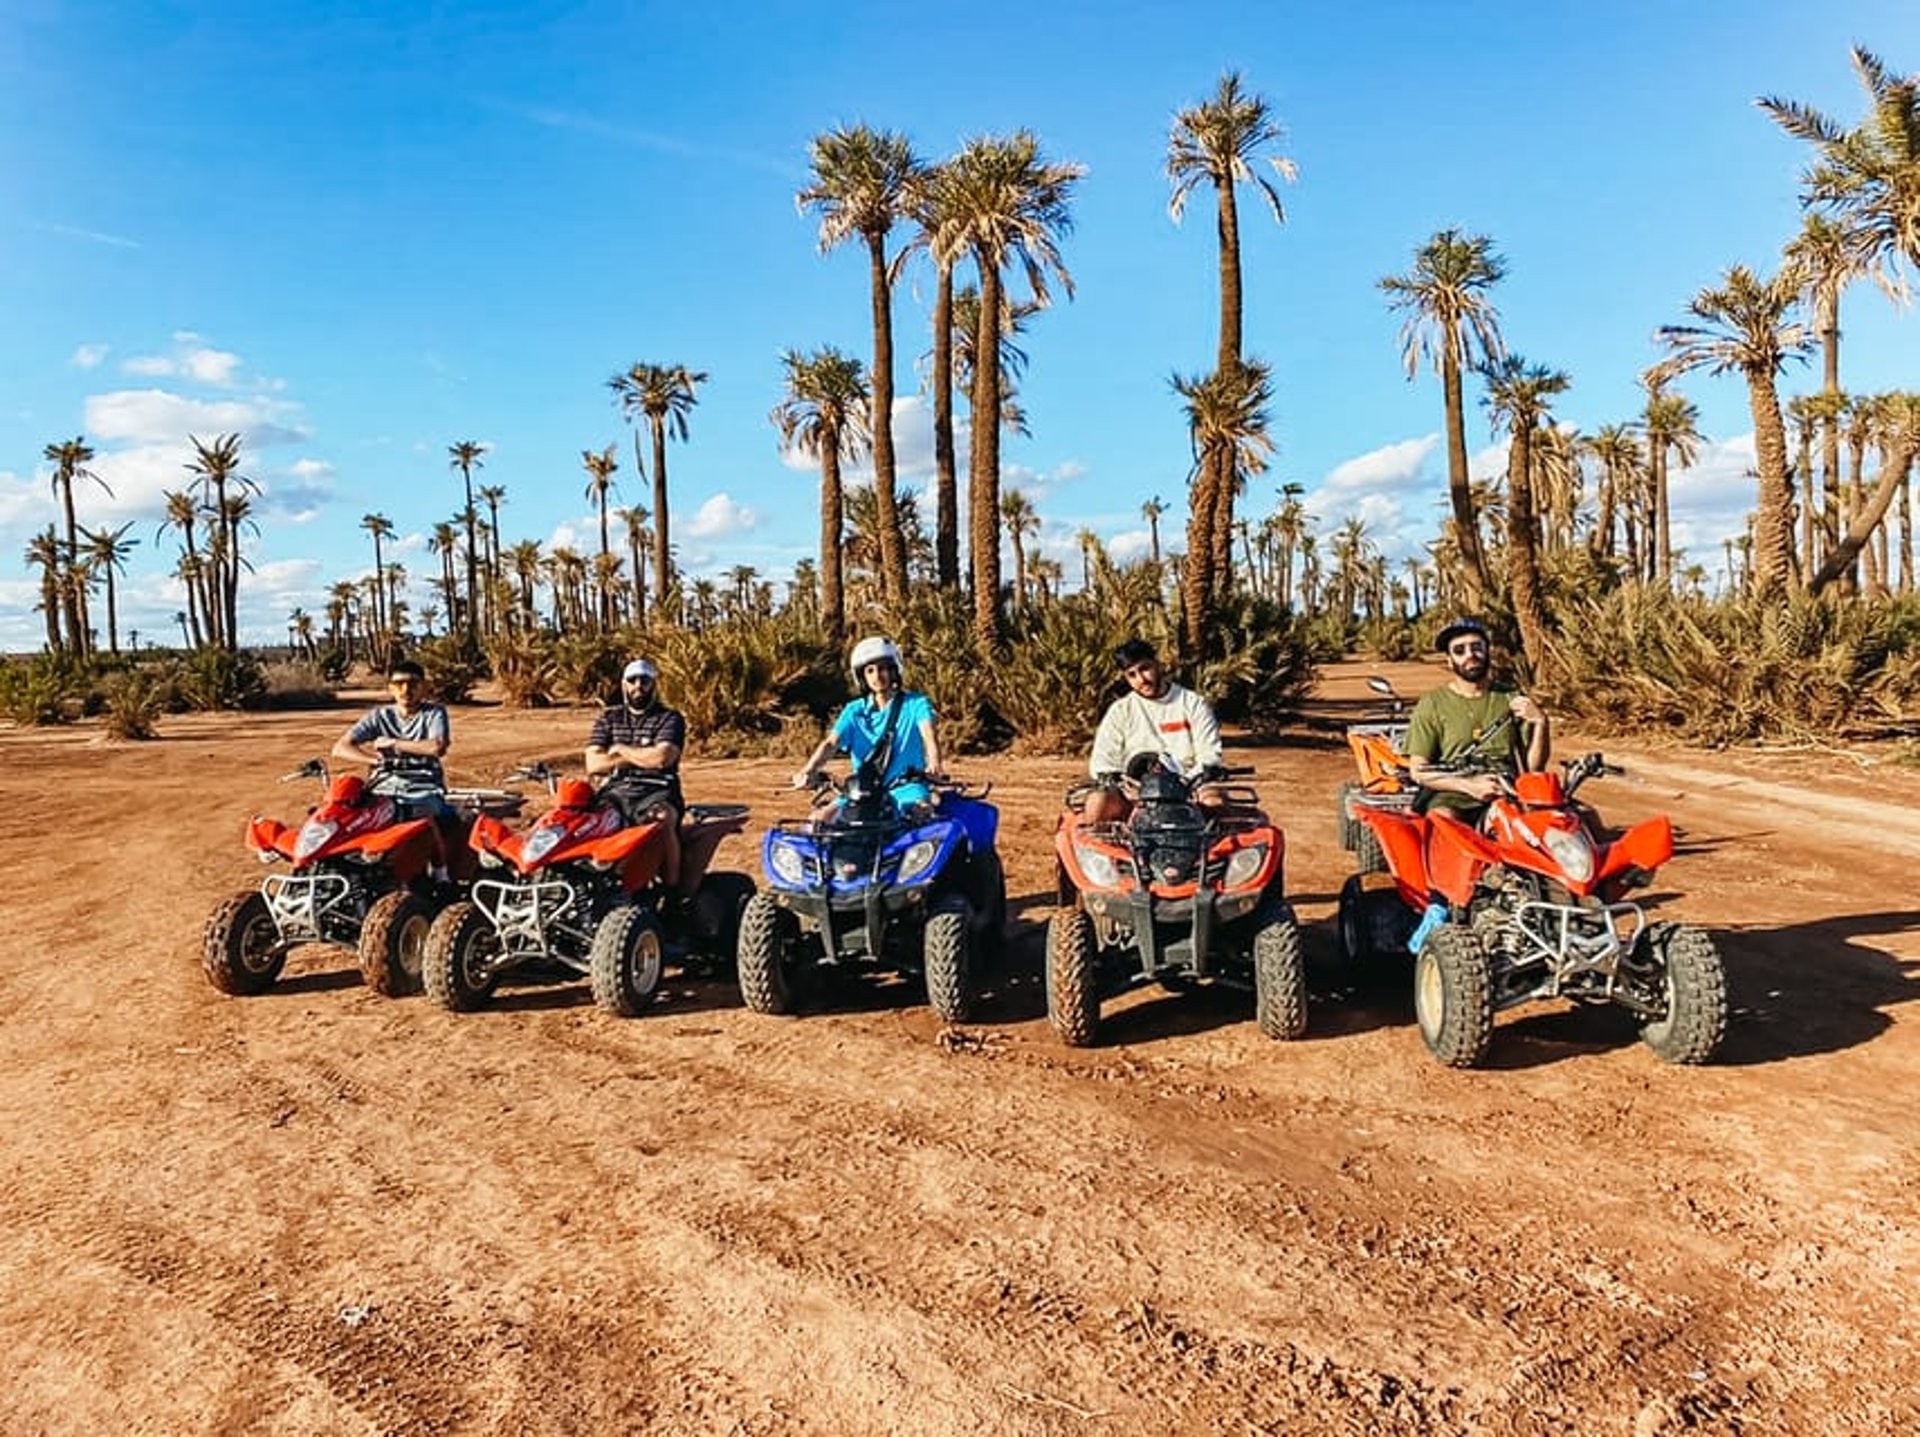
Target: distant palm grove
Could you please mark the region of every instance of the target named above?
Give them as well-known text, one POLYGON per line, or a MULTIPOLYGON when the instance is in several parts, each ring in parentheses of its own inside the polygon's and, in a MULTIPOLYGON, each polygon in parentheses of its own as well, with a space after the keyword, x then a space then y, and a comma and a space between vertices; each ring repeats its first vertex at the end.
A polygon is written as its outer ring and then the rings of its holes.
POLYGON ((1503 631, 1526 680, 1594 724, 1662 724, 1699 741, 1914 731, 1920 685, 1920 601, 1915 598, 1911 475, 1920 434, 1920 392, 1850 393, 1840 369, 1841 302, 1864 280, 1899 301, 1920 261, 1920 82, 1855 49, 1863 113, 1838 119, 1785 98, 1760 98, 1759 110, 1805 145, 1801 226, 1769 273, 1732 265, 1658 327, 1641 408, 1583 433, 1554 415, 1571 376, 1512 347, 1498 310, 1507 263, 1493 236, 1453 227, 1409 244, 1405 270, 1379 278, 1380 301, 1404 318, 1399 357, 1411 382, 1433 382, 1447 461, 1448 509, 1424 555, 1392 570, 1358 517, 1322 534, 1290 482, 1269 507, 1248 497, 1272 455, 1273 372, 1242 334, 1241 203, 1284 223, 1285 134, 1270 104, 1233 72, 1173 120, 1164 157, 1172 219, 1211 200, 1217 229, 1218 347, 1206 366, 1168 379, 1191 440, 1183 532, 1161 522, 1181 507, 1158 494, 1137 495, 1151 552, 1119 563, 1088 530, 1066 566, 1031 547, 1042 521, 1029 496, 1002 484, 1002 436, 1025 432, 1023 331, 1074 287, 1067 249, 1082 166, 1049 157, 1033 133, 984 136, 933 162, 900 133, 858 125, 816 135, 799 207, 818 222, 819 247, 864 258, 870 297, 870 353, 794 347, 770 403, 770 437, 820 470, 819 557, 776 579, 740 565, 720 579, 684 575, 675 563, 668 464, 674 445, 696 443, 703 372, 680 358, 629 362, 607 379, 607 397, 633 438, 579 455, 598 538, 590 552, 503 537, 508 488, 487 482, 487 446, 457 439, 445 451, 454 510, 431 530, 430 603, 412 604, 386 515, 362 516, 371 569, 333 583, 323 611, 288 614, 285 656, 246 651, 238 627, 257 494, 239 434, 183 436, 190 454, 151 542, 176 545, 177 634, 123 635, 115 588, 141 538, 79 520, 99 481, 85 436, 49 443, 42 455, 60 518, 26 545, 46 635, 42 654, 0 667, 0 699, 18 722, 51 722, 102 711, 114 732, 142 737, 168 709, 259 703, 320 690, 404 650, 423 659, 443 695, 459 700, 484 681, 508 704, 590 701, 605 695, 623 657, 642 648, 660 660, 667 691, 715 750, 812 744, 820 715, 845 692, 844 643, 858 631, 897 634, 961 749, 1082 742, 1112 680, 1111 646, 1132 632, 1158 640, 1228 717, 1258 730, 1281 724, 1317 662, 1358 648, 1400 658, 1422 649, 1439 613, 1478 610, 1503 631), (1754 430, 1754 499, 1745 531, 1714 555, 1680 552, 1669 528, 1670 476, 1695 461, 1703 438, 1682 383, 1705 375, 1744 383, 1754 430), (935 470, 925 499, 899 486, 891 421, 897 378, 894 291, 911 269, 933 281, 932 331, 908 340, 933 418, 935 470), (1503 477, 1471 479, 1464 425, 1470 393, 1508 444, 1503 477), (1783 394, 1788 362, 1818 355, 1818 384, 1783 394), (629 464, 648 501, 614 507, 615 476, 629 464))

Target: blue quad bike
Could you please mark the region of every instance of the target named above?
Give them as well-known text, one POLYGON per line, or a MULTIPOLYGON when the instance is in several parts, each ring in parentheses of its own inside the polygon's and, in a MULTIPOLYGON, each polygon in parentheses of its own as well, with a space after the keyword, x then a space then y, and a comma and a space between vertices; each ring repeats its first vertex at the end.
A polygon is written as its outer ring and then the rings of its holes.
POLYGON ((924 775, 909 775, 933 787, 934 803, 902 815, 875 773, 863 765, 838 784, 822 777, 811 817, 778 821, 765 835, 761 857, 767 885, 745 904, 736 948, 738 979, 745 1006, 760 1013, 790 1014, 807 1005, 821 969, 890 970, 922 977, 931 1009, 946 1023, 964 1022, 971 1014, 979 977, 989 962, 997 961, 1006 918, 1005 878, 995 845, 999 811, 985 800, 988 789, 972 790, 924 775))

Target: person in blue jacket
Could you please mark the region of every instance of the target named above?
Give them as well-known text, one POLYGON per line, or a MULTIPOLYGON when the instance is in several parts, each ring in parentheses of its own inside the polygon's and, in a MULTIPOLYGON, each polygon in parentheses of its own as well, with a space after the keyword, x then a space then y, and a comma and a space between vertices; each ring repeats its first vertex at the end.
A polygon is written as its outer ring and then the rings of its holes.
POLYGON ((917 775, 937 776, 942 772, 935 711, 926 694, 904 688, 904 661, 898 646, 888 637, 871 637, 861 640, 852 651, 850 666, 864 693, 841 709, 824 739, 793 778, 795 788, 811 787, 822 766, 837 752, 845 752, 856 765, 873 759, 896 805, 903 812, 932 801, 931 787, 917 775))

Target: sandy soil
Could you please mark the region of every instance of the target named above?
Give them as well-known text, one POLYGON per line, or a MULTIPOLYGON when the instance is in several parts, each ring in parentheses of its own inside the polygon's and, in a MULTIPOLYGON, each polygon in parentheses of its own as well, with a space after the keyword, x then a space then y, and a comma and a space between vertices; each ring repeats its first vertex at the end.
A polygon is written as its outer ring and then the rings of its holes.
MULTIPOLYGON (((841 993, 839 1008, 787 1021, 748 1014, 725 982, 670 982, 656 1013, 624 1022, 600 1013, 581 986, 524 990, 473 1016, 370 994, 344 952, 304 948, 270 994, 243 1001, 212 992, 197 963, 203 915, 259 872, 240 840, 250 812, 298 813, 308 791, 274 781, 349 721, 338 712, 170 719, 156 744, 108 746, 93 729, 2 732, 0 1164, 0 1431, 66 1433, 1664 1433, 1898 1434, 1920 1429, 1920 883, 1920 773, 1823 754, 1715 755, 1609 747, 1635 774, 1590 791, 1610 818, 1671 812, 1684 837, 1651 902, 1717 933, 1736 1009, 1722 1061, 1701 1070, 1664 1068, 1617 1015, 1550 1006, 1502 1016, 1489 1071, 1450 1072, 1425 1055, 1403 993, 1341 993, 1332 964, 1331 907, 1349 861, 1335 841, 1333 797, 1347 767, 1336 721, 1360 709, 1362 665, 1332 675, 1315 720, 1282 745, 1240 752, 1291 840, 1289 883, 1321 971, 1308 1037, 1283 1046, 1258 1035, 1244 994, 1138 992, 1110 1006, 1105 1046, 1070 1052, 1050 1035, 1035 969, 1052 876, 1048 835, 1070 762, 996 759, 953 766, 995 784, 1017 917, 1010 978, 976 1024, 946 1033, 903 985, 841 993)), ((456 710, 454 778, 491 783, 518 759, 577 755, 588 716, 456 710)), ((779 762, 689 763, 692 797, 752 801, 757 821, 794 811, 779 762)), ((752 842, 733 839, 727 866, 754 869, 752 842)), ((1415 692, 1432 671, 1393 670, 1415 692)))

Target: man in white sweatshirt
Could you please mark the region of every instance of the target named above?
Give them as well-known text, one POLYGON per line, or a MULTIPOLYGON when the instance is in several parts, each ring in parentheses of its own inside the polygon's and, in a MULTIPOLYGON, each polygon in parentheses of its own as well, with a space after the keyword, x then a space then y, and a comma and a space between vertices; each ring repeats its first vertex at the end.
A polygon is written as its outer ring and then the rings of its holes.
MULTIPOLYGON (((1171 681, 1149 641, 1135 637, 1120 645, 1115 654, 1129 691, 1109 706, 1097 730, 1088 769, 1095 780, 1117 779, 1135 758, 1165 755, 1182 775, 1192 778, 1221 765, 1222 749, 1217 720, 1210 705, 1199 695, 1171 681)), ((1121 821, 1132 807, 1114 781, 1094 791, 1085 802, 1084 821, 1090 824, 1121 821)))

